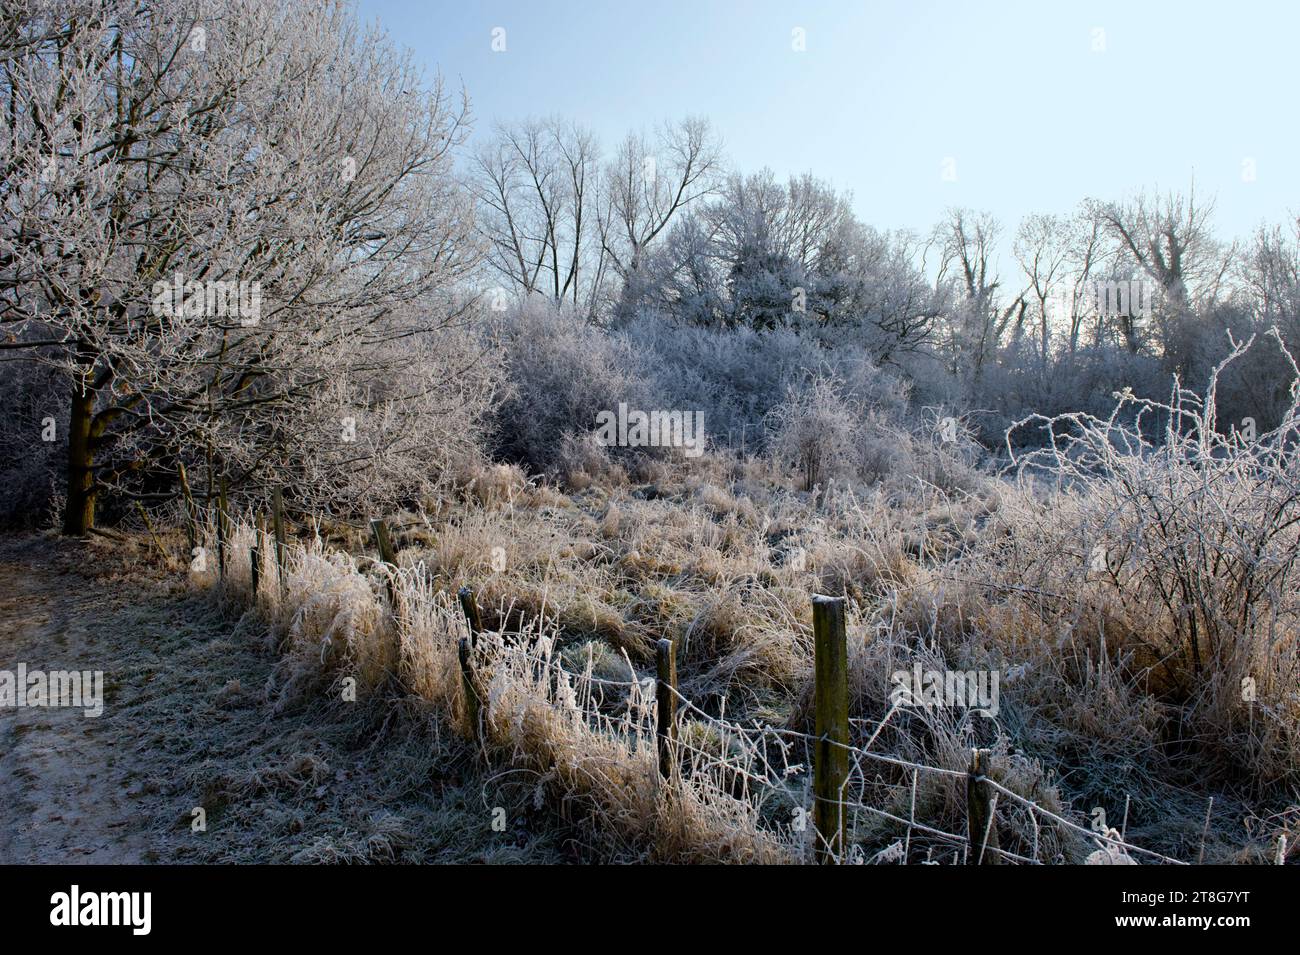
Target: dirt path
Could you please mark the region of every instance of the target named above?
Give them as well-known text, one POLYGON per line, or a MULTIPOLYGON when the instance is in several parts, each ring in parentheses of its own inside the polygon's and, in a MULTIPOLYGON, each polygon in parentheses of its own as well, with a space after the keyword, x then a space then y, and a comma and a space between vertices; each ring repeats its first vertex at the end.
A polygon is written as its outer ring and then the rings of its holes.
POLYGON ((0 707, 0 863, 290 862, 556 862, 570 858, 560 833, 529 811, 531 789, 512 794, 483 779, 470 754, 433 714, 378 703, 341 705, 323 692, 278 711, 273 706, 276 665, 258 620, 222 615, 207 596, 191 593, 180 574, 166 574, 147 543, 78 542, 40 535, 0 536, 0 670, 103 670, 104 714, 93 718, 73 708, 0 707), (493 805, 504 803, 522 824, 497 833, 490 826, 493 805), (194 831, 194 809, 204 809, 206 828, 194 831))
POLYGON ((159 640, 168 645, 179 631, 206 628, 209 638, 219 623, 208 610, 190 601, 167 607, 172 596, 150 575, 126 575, 118 554, 105 544, 57 541, 38 537, 16 537, 0 541, 0 668, 14 673, 21 662, 30 670, 104 670, 105 714, 92 718, 79 709, 59 707, 0 708, 0 863, 61 862, 114 863, 159 859, 168 835, 157 830, 159 804, 150 776, 164 761, 151 752, 150 727, 130 717, 152 679, 159 640))

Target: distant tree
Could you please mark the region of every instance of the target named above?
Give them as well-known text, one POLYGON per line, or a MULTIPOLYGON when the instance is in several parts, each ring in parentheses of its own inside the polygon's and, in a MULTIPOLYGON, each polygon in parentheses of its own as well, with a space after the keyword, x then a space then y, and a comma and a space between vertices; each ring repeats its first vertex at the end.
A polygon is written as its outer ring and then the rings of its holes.
POLYGON ((1062 337, 1069 353, 1074 353, 1079 346, 1084 323, 1095 310, 1096 300, 1093 282, 1104 254, 1100 220, 1085 207, 1072 216, 1032 215, 1022 221, 1015 237, 1013 251, 1026 279, 1030 316, 1037 324, 1037 357, 1041 368, 1046 368, 1053 352, 1053 341, 1062 337))
POLYGON ((1040 367, 1045 368, 1050 355, 1054 304, 1063 302, 1072 289, 1067 291, 1069 240, 1066 224, 1059 218, 1054 216, 1033 215, 1022 221, 1015 239, 1014 252, 1028 281, 1028 293, 1037 314, 1038 329, 1037 342, 1040 367))
POLYGON ((624 294, 617 318, 622 321, 630 317, 643 287, 643 268, 651 243, 666 230, 677 214, 714 190, 721 165, 720 145, 707 120, 694 117, 661 126, 653 138, 641 133, 630 133, 620 145, 605 170, 606 199, 598 207, 598 225, 602 246, 623 283, 624 294))
MULTIPOLYGON (((1218 301, 1233 261, 1235 246, 1225 247, 1215 241, 1209 224, 1215 203, 1197 200, 1194 183, 1186 196, 1170 193, 1164 197, 1143 193, 1128 201, 1091 204, 1119 260, 1129 259, 1141 273, 1157 285, 1162 306, 1150 316, 1157 320, 1161 347, 1168 343, 1173 324, 1198 308, 1210 307, 1218 301)), ((1147 315, 1119 314, 1128 348, 1135 353, 1140 335, 1135 324, 1147 315)))
POLYGON ((1287 226, 1260 227, 1238 264, 1238 277, 1245 295, 1265 326, 1276 325, 1285 333, 1287 346, 1294 350, 1300 346, 1300 218, 1293 218, 1287 226))
POLYGON ((931 244, 938 250, 939 261, 936 285, 955 283, 960 303, 948 320, 948 350, 953 373, 968 373, 973 381, 978 382, 986 365, 993 357, 1012 323, 1023 322, 1026 309, 1026 298, 1023 290, 1005 307, 1000 304, 997 295, 1001 282, 992 272, 992 255, 1000 229, 998 222, 989 214, 957 208, 949 211, 947 217, 932 233, 931 244))
POLYGON ((602 190, 599 146, 593 133, 576 124, 554 117, 497 126, 493 136, 479 146, 473 159, 473 188, 479 204, 479 227, 488 242, 487 266, 511 289, 525 296, 542 294, 555 303, 567 302, 588 316, 595 313, 611 262, 598 228, 601 203, 609 200, 602 190))
POLYGON ((731 175, 714 199, 685 214, 645 270, 640 302, 687 323, 768 330, 779 327, 806 328, 829 341, 850 341, 868 347, 875 361, 885 361, 924 342, 941 308, 915 262, 915 243, 906 235, 880 233, 861 224, 853 214, 849 198, 808 173, 779 184, 768 169, 748 176, 731 175))

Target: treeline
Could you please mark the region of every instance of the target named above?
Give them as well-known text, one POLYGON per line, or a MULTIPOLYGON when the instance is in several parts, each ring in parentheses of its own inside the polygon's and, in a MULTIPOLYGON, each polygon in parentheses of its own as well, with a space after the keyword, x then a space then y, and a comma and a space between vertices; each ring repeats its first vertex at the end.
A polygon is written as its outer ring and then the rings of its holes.
MULTIPOLYGON (((989 443, 998 443, 1007 424, 1028 413, 1109 409, 1116 390, 1166 397, 1173 377, 1199 388, 1230 349, 1229 332, 1241 341, 1277 325, 1289 346, 1300 334, 1300 222, 1262 228, 1246 242, 1224 242, 1212 233, 1213 201, 1196 194, 1140 194, 1121 201, 1088 199, 1066 215, 1030 215, 1008 234, 992 214, 955 208, 927 234, 879 230, 855 216, 853 199, 810 173, 781 182, 769 171, 746 174, 729 170, 705 120, 693 119, 661 127, 654 136, 633 132, 605 158, 594 135, 571 121, 554 118, 496 126, 480 144, 468 168, 480 206, 479 228, 490 250, 485 282, 502 301, 527 297, 565 307, 598 326, 619 330, 643 319, 709 330, 810 331, 827 347, 860 350, 865 360, 900 373, 919 403, 961 408, 989 443), (1001 275, 993 259, 1007 244, 1015 266, 1001 275)), ((1225 373, 1220 400, 1225 419, 1275 423, 1288 398, 1289 368, 1278 350, 1262 346, 1225 373)))

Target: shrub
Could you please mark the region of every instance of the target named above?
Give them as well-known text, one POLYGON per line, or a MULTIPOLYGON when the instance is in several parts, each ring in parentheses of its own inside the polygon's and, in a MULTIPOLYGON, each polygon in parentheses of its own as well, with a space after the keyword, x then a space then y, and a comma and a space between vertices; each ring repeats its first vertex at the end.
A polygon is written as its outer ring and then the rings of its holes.
POLYGON ((791 388, 788 401, 774 409, 770 416, 772 424, 771 453, 778 459, 794 462, 804 474, 804 489, 809 491, 826 479, 856 474, 862 458, 856 436, 863 411, 858 404, 843 395, 838 381, 819 377, 806 389, 799 391, 791 388))
POLYGON ((1015 459, 1022 479, 1048 481, 1047 502, 1026 511, 1014 542, 1005 538, 994 546, 1002 555, 993 561, 1027 591, 1077 596, 1062 603, 1062 616, 1083 612, 1103 630, 1113 649, 1133 650, 1136 677, 1163 698, 1186 708, 1185 720, 1200 724, 1204 739, 1218 742, 1230 760, 1248 760, 1264 778, 1296 778, 1294 724, 1300 709, 1294 690, 1300 672, 1295 651, 1300 610, 1300 457, 1296 456, 1300 432, 1300 372, 1283 347, 1293 377, 1290 405, 1277 428, 1252 437, 1235 430, 1225 436, 1217 430, 1217 387, 1223 368, 1246 352, 1249 342, 1238 346, 1212 371, 1203 399, 1176 384, 1167 403, 1124 396, 1106 420, 1083 414, 1027 418, 1020 426, 1040 425, 1048 435, 1047 448, 1015 459), (1147 437, 1147 418, 1165 422, 1158 442, 1147 437), (1030 536, 1045 544, 1036 554, 1026 544, 1030 536), (1133 409, 1132 424, 1123 423, 1126 409, 1133 409))
POLYGON ((585 446, 581 436, 595 431, 598 412, 616 410, 621 401, 641 410, 661 406, 630 343, 609 334, 568 311, 530 300, 504 316, 499 330, 511 390, 497 410, 495 428, 498 452, 541 472, 555 473, 575 465, 574 455, 585 446))
POLYGON ((792 388, 800 392, 820 377, 835 377, 842 393, 864 408, 874 408, 900 419, 907 409, 907 389, 897 375, 878 368, 866 350, 845 340, 829 347, 815 333, 784 327, 761 332, 747 327, 714 329, 674 324, 657 315, 647 313, 619 333, 642 359, 654 389, 671 407, 701 409, 713 444, 760 452, 766 445, 771 412, 788 399, 792 388))

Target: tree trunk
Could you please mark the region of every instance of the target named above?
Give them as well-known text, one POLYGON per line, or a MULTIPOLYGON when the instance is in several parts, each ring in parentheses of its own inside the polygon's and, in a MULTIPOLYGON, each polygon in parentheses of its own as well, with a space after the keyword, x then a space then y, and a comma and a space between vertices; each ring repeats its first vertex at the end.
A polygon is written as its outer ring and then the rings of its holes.
POLYGON ((1135 319, 1131 316, 1124 316, 1120 318, 1120 324, 1122 333, 1126 347, 1131 355, 1137 355, 1139 351, 1139 345, 1135 323, 1135 319))
POLYGON ((94 400, 86 377, 80 377, 73 385, 70 415, 67 468, 68 491, 63 530, 66 535, 84 536, 94 525, 95 511, 95 492, 91 430, 94 400))

